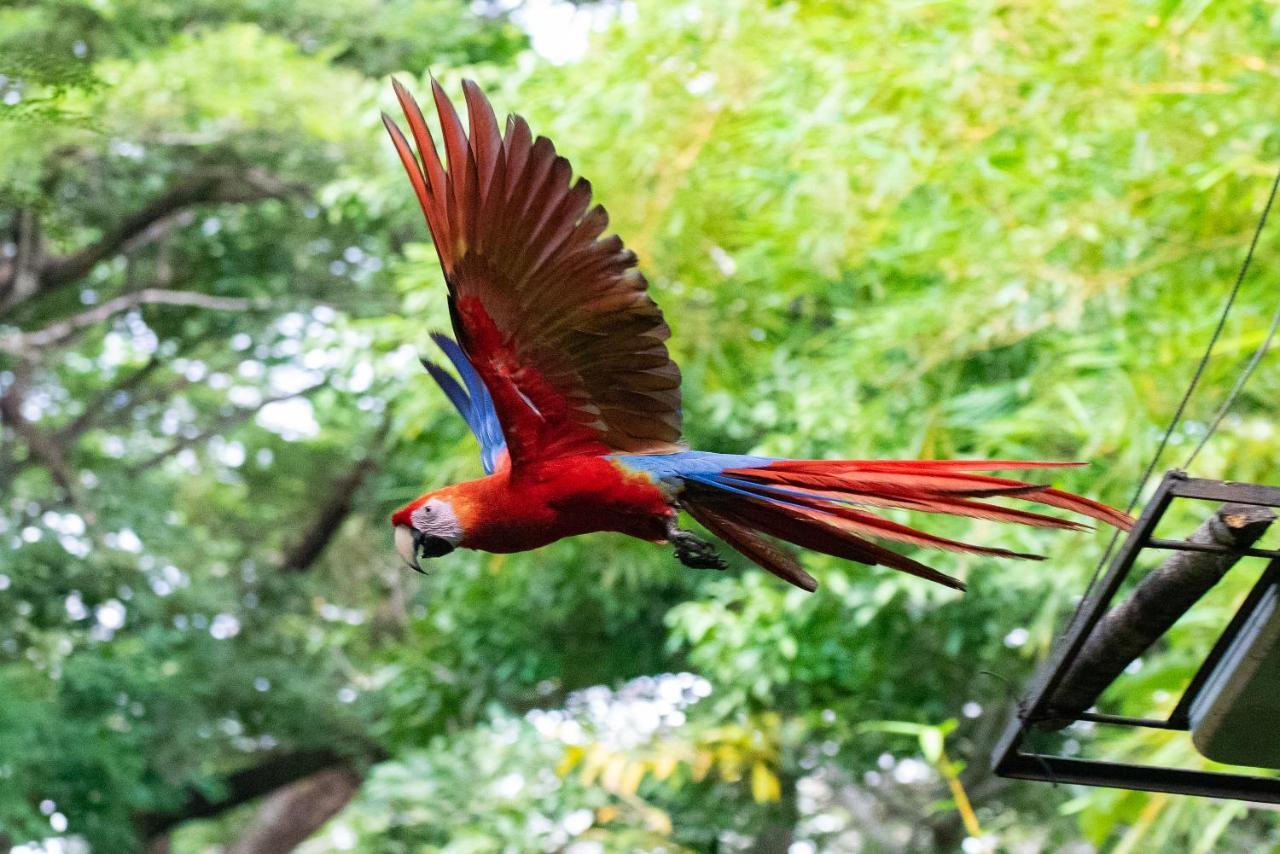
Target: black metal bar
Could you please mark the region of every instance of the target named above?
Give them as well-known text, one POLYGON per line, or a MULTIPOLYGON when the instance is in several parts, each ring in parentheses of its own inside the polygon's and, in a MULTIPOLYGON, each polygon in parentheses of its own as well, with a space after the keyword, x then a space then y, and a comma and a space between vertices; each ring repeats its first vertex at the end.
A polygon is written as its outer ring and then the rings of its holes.
MULTIPOLYGON (((1193 478, 1182 476, 1177 479, 1172 491, 1174 496, 1208 501, 1241 503, 1274 507, 1280 507, 1280 487, 1193 478)), ((1166 474, 1166 481, 1175 473, 1166 474)))
POLYGON ((1108 725, 1180 730, 1188 729, 1190 705, 1270 584, 1280 584, 1280 551, 1258 549, 1236 550, 1150 537, 1174 498, 1280 507, 1280 488, 1189 478, 1180 471, 1167 472, 1100 582, 1081 605, 1060 644, 1036 674, 1026 700, 1010 720, 993 753, 994 771, 999 776, 1041 781, 1112 787, 1280 804, 1280 776, 1269 778, 1250 775, 1117 763, 1022 751, 1028 728, 1037 722, 1055 716, 1048 701, 1106 610, 1144 548, 1231 553, 1267 558, 1270 562, 1190 682, 1167 721, 1086 712, 1073 718, 1108 725))
POLYGON ((1169 722, 1184 730, 1190 727, 1190 708, 1210 675, 1246 623, 1250 615, 1270 587, 1280 582, 1280 558, 1276 558, 1267 566, 1188 684, 1169 718, 1169 722))
POLYGON ((1159 538, 1150 538, 1145 547, 1157 549, 1200 552, 1258 557, 1270 559, 1280 559, 1280 550, 1272 550, 1252 548, 1240 549, 1234 549, 1214 544, 1195 543, 1184 540, 1179 540, 1159 538))
POLYGON ((1103 724, 1173 730, 1185 730, 1187 726, 1178 726, 1171 720, 1164 720, 1113 715, 1102 713, 1084 712, 1074 716, 1077 721, 1086 721, 1103 724))
POLYGON ((1117 553, 1102 581, 1082 605, 1079 618, 1074 620, 1058 654, 1051 659, 1053 665, 1039 682, 1026 710, 1026 719, 1030 721, 1041 719, 1048 701, 1065 675, 1069 662, 1073 661, 1098 622, 1140 553, 1143 546, 1173 497, 1173 484, 1182 482, 1182 476, 1170 473, 1165 476, 1117 553))
POLYGON ((1004 763, 1000 772, 1002 776, 1032 780, 1142 790, 1280 804, 1280 779, 1226 773, 1125 764, 1092 760, 1073 759, 1051 755, 1019 753, 1004 763))
POLYGON ((1184 477, 1181 473, 1168 472, 1160 483, 1119 552, 1115 555, 1104 579, 1080 605, 1069 627, 1068 633, 1036 672, 1028 696, 1008 722, 993 752, 993 772, 1003 776, 1006 765, 1021 755, 1020 750, 1027 725, 1043 718, 1046 698, 1050 697, 1065 674, 1068 666, 1080 649, 1139 554, 1142 544, 1149 536, 1171 500, 1172 481, 1184 477))
POLYGON ((1022 713, 1020 705, 1012 714, 992 753, 992 761, 991 765, 993 774, 997 776, 1007 776, 1006 771, 1009 766, 1024 755, 1020 752, 1025 730, 1025 724, 1022 718, 1022 713))

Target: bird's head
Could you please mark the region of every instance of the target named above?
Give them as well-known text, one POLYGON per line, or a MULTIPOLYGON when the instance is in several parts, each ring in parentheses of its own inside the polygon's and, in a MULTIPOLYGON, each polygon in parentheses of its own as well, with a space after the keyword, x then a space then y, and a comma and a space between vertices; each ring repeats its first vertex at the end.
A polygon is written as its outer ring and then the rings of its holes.
POLYGON ((409 566, 419 572, 423 572, 419 559, 444 556, 454 550, 462 540, 464 535, 463 527, 447 495, 442 491, 424 495, 394 513, 392 517, 395 545, 399 553, 409 566))

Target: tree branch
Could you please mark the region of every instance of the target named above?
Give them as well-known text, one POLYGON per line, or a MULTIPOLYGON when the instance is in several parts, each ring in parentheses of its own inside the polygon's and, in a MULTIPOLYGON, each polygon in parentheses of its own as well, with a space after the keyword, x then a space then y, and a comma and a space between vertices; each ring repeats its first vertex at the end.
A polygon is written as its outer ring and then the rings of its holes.
POLYGON ((17 355, 30 354, 37 350, 65 343, 85 328, 101 323, 114 315, 138 306, 156 304, 193 307, 221 311, 243 311, 269 307, 268 301, 214 296, 198 292, 149 288, 118 296, 99 305, 35 331, 13 333, 0 338, 0 349, 17 355))
POLYGON ((100 261, 113 255, 157 222, 195 204, 244 203, 280 197, 300 191, 300 187, 282 181, 258 169, 245 170, 223 166, 200 169, 176 181, 164 192, 105 232, 98 241, 68 255, 46 259, 41 268, 42 289, 52 289, 83 277, 100 261))
POLYGON ((122 394, 127 396, 153 373, 167 362, 154 352, 143 367, 99 392, 91 402, 87 404, 78 416, 58 431, 59 440, 64 444, 71 443, 97 422, 99 418, 118 396, 122 394))
POLYGON ((0 307, 25 300, 39 289, 39 278, 37 266, 40 258, 42 241, 38 218, 34 210, 23 207, 14 214, 14 236, 16 251, 13 261, 0 266, 0 307))
POLYGON ((167 189, 142 207, 110 226, 97 241, 66 255, 40 258, 37 247, 24 275, 24 264, 15 264, 0 280, 0 311, 7 310, 31 297, 58 289, 87 275, 96 264, 128 248, 136 248, 164 233, 164 229, 154 227, 190 207, 201 204, 244 203, 282 197, 303 191, 303 187, 283 181, 259 169, 245 169, 229 166, 206 166, 173 181, 167 189))
POLYGON ((215 420, 209 428, 191 437, 184 437, 177 440, 164 450, 153 455, 140 463, 131 464, 128 469, 131 474, 137 475, 159 464, 169 457, 186 448, 200 444, 225 430, 235 426, 254 416, 267 405, 306 396, 327 385, 327 381, 322 381, 299 391, 265 398, 255 405, 238 409, 215 420))
POLYGON ((67 462, 61 444, 52 436, 43 431, 25 417, 21 411, 25 388, 31 367, 29 362, 23 361, 17 367, 13 381, 9 388, 0 398, 0 421, 8 425, 14 433, 25 441, 30 456, 36 458, 44 465, 55 485, 63 492, 66 499, 87 521, 92 521, 95 516, 80 504, 75 472, 67 462))
POLYGON ((341 524, 351 512, 355 493, 370 473, 376 469, 377 463, 369 456, 358 461, 349 472, 339 479, 331 489, 329 499, 321 506, 312 523, 293 545, 287 550, 280 563, 281 569, 287 572, 301 572, 309 569, 316 561, 334 538, 341 524))
MULTIPOLYGON (((135 823, 144 839, 151 839, 188 820, 212 817, 273 791, 327 769, 351 767, 348 757, 329 749, 316 749, 275 755, 258 764, 232 773, 223 779, 221 796, 211 797, 202 790, 192 786, 185 789, 180 803, 170 809, 146 813, 137 817, 135 823)), ((380 758, 381 751, 375 750, 375 758, 380 758)))
POLYGON ((293 850, 347 805, 359 790, 362 777, 350 766, 338 765, 283 787, 266 799, 247 831, 225 849, 226 854, 279 854, 293 850))
MULTIPOLYGON (((109 424, 119 419, 122 413, 144 403, 166 399, 192 385, 192 381, 179 375, 167 383, 140 390, 146 380, 161 367, 171 365, 174 360, 189 353, 197 346, 208 340, 209 332, 200 336, 185 337, 179 341, 177 350, 162 357, 159 352, 153 353, 142 367, 99 392, 77 417, 58 431, 59 440, 66 444, 73 442, 88 429, 109 424)), ((211 366, 211 370, 231 370, 231 365, 219 368, 211 366)))
POLYGON ((333 539, 341 524, 352 511, 355 494, 367 477, 379 467, 377 459, 390 425, 388 418, 383 420, 374 437, 368 453, 334 484, 329 493, 329 498, 319 509, 312 523, 298 540, 287 550, 280 563, 281 569, 287 572, 298 572, 307 570, 314 564, 333 539))

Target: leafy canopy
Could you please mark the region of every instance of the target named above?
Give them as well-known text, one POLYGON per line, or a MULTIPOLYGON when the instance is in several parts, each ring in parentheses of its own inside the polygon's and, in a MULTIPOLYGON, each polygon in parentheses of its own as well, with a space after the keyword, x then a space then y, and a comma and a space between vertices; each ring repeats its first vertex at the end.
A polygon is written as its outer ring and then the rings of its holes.
MULTIPOLYGON (((474 443, 415 362, 447 319, 435 253, 376 116, 391 105, 389 73, 423 92, 429 68, 455 93, 462 73, 477 77, 500 110, 518 110, 586 175, 653 283, 684 372, 688 438, 696 448, 810 457, 984 456, 1092 459, 1091 468, 1054 477, 1061 486, 1123 505, 1176 402, 1247 241, 1280 145, 1274 123, 1280 22, 1264 4, 872 3, 639 2, 594 36, 583 60, 556 67, 538 59, 511 22, 449 0, 332 3, 53 1, 0 9, 0 540, 0 835, 15 843, 67 834, 109 852, 170 832, 175 852, 230 842, 254 819, 238 773, 349 767, 365 780, 357 797, 309 846, 373 851, 484 850, 594 842, 609 850, 809 843, 824 850, 954 850, 963 838, 1052 851, 1082 840, 1129 849, 1256 847, 1275 833, 1274 816, 1244 806, 1000 782, 987 774, 987 757, 1017 690, 1082 590, 1104 535, 1050 535, 974 522, 973 539, 1050 556, 1042 565, 935 556, 972 585, 965 597, 872 569, 806 556, 822 587, 809 597, 743 566, 717 577, 681 570, 662 549, 599 534, 521 556, 452 555, 421 580, 395 563, 385 514, 421 490, 480 473, 474 443), (30 336, 63 323, 71 331, 37 347, 30 336)), ((1128 715, 1165 710, 1248 580, 1239 578, 1169 637, 1104 704, 1128 715)), ((1279 373, 1260 370, 1195 473, 1273 482, 1279 373)), ((1276 242, 1266 239, 1175 451, 1189 447, 1266 325, 1276 242)), ((1185 744, 1071 732, 1064 749, 1197 762, 1185 744)), ((931 527, 952 536, 968 523, 938 519, 931 527)))

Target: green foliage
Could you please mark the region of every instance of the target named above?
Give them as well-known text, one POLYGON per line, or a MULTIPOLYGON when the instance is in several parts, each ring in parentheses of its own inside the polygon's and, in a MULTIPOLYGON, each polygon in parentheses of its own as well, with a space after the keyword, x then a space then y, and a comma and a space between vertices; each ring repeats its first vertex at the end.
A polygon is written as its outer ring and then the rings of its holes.
POLYGON ((352 814, 353 829, 379 850, 390 852, 432 851, 555 850, 571 842, 608 842, 611 851, 644 850, 670 844, 670 818, 638 798, 616 800, 605 790, 556 773, 559 745, 544 739, 527 723, 496 712, 493 721, 466 733, 435 741, 429 748, 406 751, 398 761, 378 767, 366 784, 359 809, 352 814))
MULTIPOLYGON (((644 2, 596 35, 584 59, 557 67, 536 58, 512 23, 453 0, 50 2, 0 9, 0 339, 42 329, 145 287, 231 299, 233 309, 154 304, 115 313, 38 352, 0 354, 0 397, 21 398, 24 425, 55 441, 53 457, 14 421, 0 435, 0 835, 17 843, 62 834, 48 807, 97 852, 135 849, 144 820, 179 808, 192 790, 218 800, 234 772, 298 752, 327 749, 367 774, 359 795, 307 849, 461 852, 598 845, 605 850, 737 850, 781 835, 829 850, 953 850, 967 833, 1011 849, 1056 850, 1082 841, 1129 850, 1254 849, 1275 840, 1274 816, 1244 806, 993 781, 983 769, 1015 694, 1080 594, 1107 535, 1013 530, 982 522, 927 520, 930 530, 1048 556, 1040 565, 931 553, 926 559, 970 583, 966 596, 882 571, 806 555, 821 589, 808 596, 738 562, 726 575, 689 573, 652 545, 593 535, 522 556, 449 555, 424 579, 403 572, 390 548, 385 515, 424 489, 480 474, 475 443, 415 362, 447 319, 439 271, 419 213, 379 124, 392 72, 422 92, 430 69, 454 92, 463 73, 480 80, 501 112, 517 109, 591 180, 616 229, 636 251, 673 328, 690 444, 707 449, 811 457, 986 456, 1093 460, 1054 482, 1123 505, 1180 395, 1242 254, 1280 151, 1274 123, 1280 19, 1266 3, 844 3, 644 2), (110 238, 123 220, 195 182, 198 194, 73 278, 10 305, 4 279, 37 220, 41 252, 56 259, 110 238), (303 572, 286 565, 310 537, 328 546, 303 572), (314 520, 345 496, 337 530, 316 532, 314 520), (697 674, 699 695, 664 695, 683 676, 697 674), (344 477, 369 462, 352 496, 344 477)), ((1126 715, 1166 708, 1249 581, 1239 576, 1184 621, 1104 703, 1126 715)), ((1262 369, 1195 467, 1198 474, 1275 483, 1278 373, 1262 369)), ((1172 456, 1185 455, 1266 326, 1277 244, 1266 239, 1172 456)), ((1105 755, 1199 762, 1185 742, 1072 731, 1055 744, 1105 755)), ((175 852, 230 842, 252 817, 250 807, 174 833, 175 852)))

